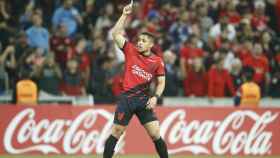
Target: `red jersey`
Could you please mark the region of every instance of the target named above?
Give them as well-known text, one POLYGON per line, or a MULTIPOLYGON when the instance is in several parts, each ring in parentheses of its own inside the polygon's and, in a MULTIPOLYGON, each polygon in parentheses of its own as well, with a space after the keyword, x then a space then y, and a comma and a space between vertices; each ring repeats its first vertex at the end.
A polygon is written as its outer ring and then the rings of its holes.
POLYGON ((143 5, 142 10, 142 16, 141 16, 143 20, 146 16, 147 16, 150 10, 154 8, 156 1, 154 0, 145 0, 141 3, 143 4, 142 7, 143 5))
POLYGON ((241 20, 241 15, 240 17, 239 13, 234 11, 235 12, 222 12, 220 13, 220 17, 227 16, 229 19, 229 23, 234 25, 238 25, 239 24, 241 20))
POLYGON ((252 55, 251 51, 246 49, 240 49, 237 53, 238 56, 242 62, 243 66, 245 63, 245 61, 251 58, 253 58, 252 55))
POLYGON ((181 47, 180 54, 181 58, 184 58, 186 61, 187 65, 191 65, 193 61, 194 58, 199 57, 203 57, 204 55, 204 54, 203 50, 199 48, 183 47, 182 49, 181 47))
POLYGON ((126 93, 126 91, 130 91, 132 92, 136 90, 137 91, 144 92, 148 90, 149 86, 153 79, 157 76, 165 75, 164 63, 160 57, 154 54, 152 54, 149 56, 144 56, 140 53, 138 51, 135 46, 131 43, 130 42, 126 42, 123 48, 123 51, 125 55, 125 68, 123 84, 123 89, 126 93))
POLYGON ((89 55, 85 52, 83 52, 83 53, 79 55, 76 50, 77 49, 73 48, 69 50, 67 56, 68 59, 76 58, 78 60, 79 64, 80 71, 85 72, 90 66, 90 59, 89 55))
POLYGON ((226 89, 228 89, 232 96, 233 95, 235 94, 235 88, 234 88, 232 79, 230 75, 227 70, 219 70, 215 67, 214 66, 209 70, 208 75, 208 96, 211 97, 224 97, 226 92, 226 89))
POLYGON ((184 47, 183 47, 180 52, 181 57, 185 58, 186 60, 191 59, 197 57, 203 57, 204 53, 202 49, 198 48, 184 47))
POLYGON ((264 55, 262 56, 261 56, 249 58, 244 61, 244 65, 246 66, 250 66, 250 67, 254 68, 255 72, 254 77, 254 81, 258 83, 262 83, 260 82, 264 81, 265 77, 265 73, 268 72, 269 72, 269 65, 268 60, 264 55))
POLYGON ((260 16, 254 15, 251 20, 251 23, 254 28, 261 29, 266 28, 268 20, 268 17, 264 16, 260 16))
POLYGON ((277 54, 275 58, 277 63, 280 63, 280 54, 278 54, 278 56, 277 54))
POLYGON ((187 75, 187 76, 183 83, 184 83, 184 88, 185 96, 192 96, 190 95, 199 96, 204 96, 206 95, 207 87, 207 73, 205 72, 195 72, 194 70, 190 69, 189 68, 187 75))
POLYGON ((53 36, 50 40, 51 49, 54 51, 56 60, 57 62, 62 64, 62 66, 63 64, 64 66, 67 61, 67 52, 68 48, 72 47, 73 43, 74 42, 70 39, 72 38, 67 37, 63 37, 53 36))

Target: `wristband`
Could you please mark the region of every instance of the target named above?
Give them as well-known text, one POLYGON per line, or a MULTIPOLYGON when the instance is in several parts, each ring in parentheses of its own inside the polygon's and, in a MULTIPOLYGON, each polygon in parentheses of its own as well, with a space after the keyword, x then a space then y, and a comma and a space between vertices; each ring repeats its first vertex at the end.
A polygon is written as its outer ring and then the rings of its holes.
POLYGON ((161 97, 157 94, 154 94, 153 97, 156 97, 158 99, 161 97))

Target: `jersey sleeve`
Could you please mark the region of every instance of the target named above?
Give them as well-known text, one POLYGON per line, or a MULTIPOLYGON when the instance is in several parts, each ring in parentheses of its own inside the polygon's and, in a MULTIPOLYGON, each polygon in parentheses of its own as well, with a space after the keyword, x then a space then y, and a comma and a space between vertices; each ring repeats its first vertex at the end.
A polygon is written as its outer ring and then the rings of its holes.
POLYGON ((129 56, 133 55, 133 53, 134 55, 136 51, 137 51, 134 45, 135 44, 133 44, 130 42, 126 41, 122 49, 122 50, 126 57, 129 56))
POLYGON ((186 59, 188 58, 188 49, 186 48, 181 48, 180 53, 180 57, 186 59))
POLYGON ((165 74, 165 69, 164 62, 161 60, 160 60, 157 68, 155 72, 155 75, 158 76, 164 76, 165 74))

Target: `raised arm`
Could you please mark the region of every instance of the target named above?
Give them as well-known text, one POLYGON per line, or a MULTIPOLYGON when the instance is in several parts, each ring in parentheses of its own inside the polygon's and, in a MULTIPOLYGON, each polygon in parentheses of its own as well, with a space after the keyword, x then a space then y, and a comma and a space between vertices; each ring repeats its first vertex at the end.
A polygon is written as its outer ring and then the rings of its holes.
POLYGON ((116 43, 119 48, 123 48, 126 40, 123 34, 125 27, 125 23, 130 13, 131 15, 132 11, 132 3, 130 4, 125 6, 123 10, 123 12, 121 16, 118 20, 117 22, 112 29, 112 34, 114 42, 116 43))

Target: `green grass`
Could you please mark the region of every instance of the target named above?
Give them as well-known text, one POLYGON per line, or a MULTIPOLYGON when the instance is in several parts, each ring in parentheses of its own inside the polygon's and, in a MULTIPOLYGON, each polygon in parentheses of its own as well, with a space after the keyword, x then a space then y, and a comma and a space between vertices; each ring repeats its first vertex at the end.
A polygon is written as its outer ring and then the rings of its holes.
MULTIPOLYGON (((30 156, 12 155, 2 155, 4 156, 0 156, 0 158, 102 158, 102 156, 50 156, 30 156)), ((170 158, 230 158, 262 158, 259 156, 249 156, 239 157, 237 156, 233 157, 227 156, 170 156, 170 158)), ((113 157, 116 158, 158 158, 158 156, 150 156, 144 155, 140 156, 129 156, 117 155, 113 157)), ((277 158, 280 156, 265 156, 265 158, 277 158)))

